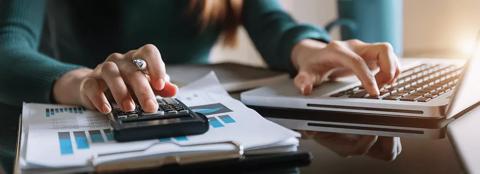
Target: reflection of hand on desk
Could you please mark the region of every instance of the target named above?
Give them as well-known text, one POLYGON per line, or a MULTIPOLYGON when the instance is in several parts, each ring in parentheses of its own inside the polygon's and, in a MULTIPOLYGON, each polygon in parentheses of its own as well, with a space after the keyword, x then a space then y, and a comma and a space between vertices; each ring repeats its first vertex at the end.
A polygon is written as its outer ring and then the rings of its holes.
POLYGON ((402 150, 402 146, 399 137, 385 137, 369 135, 342 134, 340 133, 318 132, 308 131, 301 131, 303 137, 307 139, 314 139, 318 143, 330 149, 340 156, 347 157, 357 156, 364 155, 377 159, 388 161, 393 161, 400 154, 402 150))

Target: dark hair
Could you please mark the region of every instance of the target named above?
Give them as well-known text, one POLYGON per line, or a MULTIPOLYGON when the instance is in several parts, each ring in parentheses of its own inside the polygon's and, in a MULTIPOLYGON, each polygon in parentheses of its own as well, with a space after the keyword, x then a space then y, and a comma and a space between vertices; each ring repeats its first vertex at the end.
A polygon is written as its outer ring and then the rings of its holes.
POLYGON ((190 12, 196 11, 200 14, 199 17, 199 24, 202 30, 209 25, 213 24, 218 25, 221 27, 224 39, 224 44, 227 46, 236 46, 236 35, 238 31, 238 27, 241 23, 241 19, 243 2, 242 0, 190 0, 189 7, 190 12))

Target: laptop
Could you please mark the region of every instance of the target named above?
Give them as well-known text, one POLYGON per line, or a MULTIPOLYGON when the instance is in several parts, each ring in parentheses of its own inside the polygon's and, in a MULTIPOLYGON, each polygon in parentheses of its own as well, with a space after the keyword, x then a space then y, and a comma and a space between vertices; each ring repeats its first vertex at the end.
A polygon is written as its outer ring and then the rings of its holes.
POLYGON ((478 165, 480 160, 480 149, 479 151, 480 143, 480 106, 451 122, 447 127, 447 132, 449 139, 452 144, 461 163, 463 167, 467 173, 480 173, 480 165, 478 165))
POLYGON ((295 109, 315 111, 325 111, 346 112, 358 114, 368 114, 377 116, 396 117, 403 117, 423 119, 447 119, 453 117, 466 108, 475 104, 480 101, 480 84, 475 76, 480 75, 480 50, 477 42, 476 51, 468 60, 426 59, 406 59, 404 68, 397 81, 390 85, 386 85, 380 89, 380 96, 369 96, 366 91, 354 77, 332 82, 328 82, 321 85, 313 91, 311 95, 307 96, 301 95, 294 85, 291 79, 281 81, 281 82, 241 93, 241 101, 247 105, 257 108, 295 109), (460 98, 456 101, 451 101, 455 98, 460 98))

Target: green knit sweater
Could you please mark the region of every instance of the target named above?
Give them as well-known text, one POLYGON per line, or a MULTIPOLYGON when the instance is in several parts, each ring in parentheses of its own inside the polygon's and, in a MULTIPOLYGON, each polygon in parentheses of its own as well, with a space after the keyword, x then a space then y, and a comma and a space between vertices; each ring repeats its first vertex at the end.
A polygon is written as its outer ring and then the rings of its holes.
MULTIPOLYGON (((33 102, 51 102, 51 92, 55 80, 65 73, 79 67, 86 67, 93 68, 104 60, 110 53, 117 52, 122 53, 149 43, 156 45, 159 49, 166 64, 187 63, 207 63, 209 52, 221 33, 220 27, 212 25, 205 30, 199 31, 197 18, 187 13, 188 0, 51 0, 2 0, 0 7, 0 103, 12 105, 21 105, 22 101, 33 102)), ((271 69, 294 72, 290 59, 291 51, 294 45, 301 40, 308 38, 329 41, 328 34, 322 29, 309 25, 301 25, 296 23, 281 7, 275 0, 245 0, 243 5, 242 22, 256 47, 271 69)))

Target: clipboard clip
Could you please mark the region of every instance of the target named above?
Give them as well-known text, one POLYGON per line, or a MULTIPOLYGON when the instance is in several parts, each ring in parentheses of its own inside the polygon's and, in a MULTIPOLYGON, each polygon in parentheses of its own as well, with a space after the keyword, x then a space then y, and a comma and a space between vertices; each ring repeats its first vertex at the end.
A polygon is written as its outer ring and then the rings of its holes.
POLYGON ((184 147, 227 144, 236 147, 231 151, 208 151, 197 153, 198 152, 187 153, 175 153, 167 155, 162 153, 136 156, 123 158, 116 158, 112 156, 122 155, 126 153, 140 153, 149 149, 149 148, 139 151, 132 151, 120 153, 96 155, 90 161, 96 173, 107 173, 119 171, 123 171, 144 169, 155 168, 174 164, 181 165, 205 162, 220 161, 230 159, 239 159, 243 157, 244 149, 242 145, 233 141, 225 141, 221 142, 201 143, 195 144, 181 145, 177 143, 172 143, 179 146, 184 147), (105 158, 110 158, 114 160, 105 160, 105 158))

